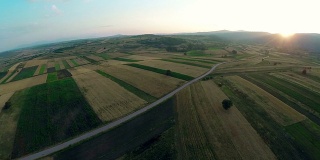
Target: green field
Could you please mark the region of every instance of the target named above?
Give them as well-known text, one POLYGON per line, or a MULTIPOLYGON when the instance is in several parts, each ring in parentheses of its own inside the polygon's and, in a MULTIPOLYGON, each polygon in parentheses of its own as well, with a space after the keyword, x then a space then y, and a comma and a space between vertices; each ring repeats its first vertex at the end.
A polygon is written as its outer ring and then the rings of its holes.
POLYGON ((46 82, 49 83, 47 82, 52 82, 58 80, 57 72, 51 72, 53 73, 48 73, 46 82))
POLYGON ((110 79, 126 89, 127 90, 136 95, 142 99, 150 103, 155 101, 156 99, 156 98, 145 92, 125 82, 104 72, 99 70, 96 71, 96 72, 105 77, 110 79))
POLYGON ((32 67, 24 68, 20 71, 21 72, 17 74, 11 81, 15 81, 23 79, 32 77, 37 69, 38 67, 39 66, 34 66, 32 67))
POLYGON ((2 84, 6 83, 7 80, 11 78, 10 77, 14 74, 15 74, 16 70, 14 70, 9 76, 4 79, 1 83, 2 84))
POLYGON ((194 50, 192 51, 188 51, 186 54, 189 56, 200 56, 198 57, 207 56, 211 56, 207 54, 206 54, 201 50, 194 50))
POLYGON ((307 153, 303 152, 303 147, 298 143, 288 136, 289 134, 284 127, 279 124, 264 110, 262 106, 258 105, 253 99, 249 98, 249 96, 237 89, 229 82, 223 78, 214 78, 216 84, 222 84, 221 88, 227 96, 231 99, 238 109, 249 122, 251 125, 257 132, 260 136, 266 143, 277 157, 279 159, 305 159, 311 157, 307 153))
POLYGON ((213 66, 207 65, 199 64, 186 61, 182 61, 170 59, 163 59, 161 60, 166 61, 176 63, 189 65, 203 68, 207 68, 209 69, 213 66))
POLYGON ((178 57, 174 57, 173 59, 177 59, 189 61, 194 62, 198 62, 210 64, 217 64, 218 61, 212 60, 206 60, 196 59, 182 58, 178 57))
POLYGON ((318 113, 320 113, 320 106, 319 108, 320 102, 320 94, 307 89, 297 84, 269 75, 265 74, 253 74, 249 76, 271 86, 274 88, 276 88, 285 94, 304 104, 310 108, 318 113))
POLYGON ((0 78, 1 80, 4 76, 5 78, 5 74, 6 76, 7 72, 0 72, 0 78))
POLYGON ((82 95, 75 82, 72 78, 65 79, 32 87, 33 88, 28 89, 26 94, 17 101, 12 103, 22 103, 22 109, 18 122, 13 149, 12 157, 16 158, 26 154, 31 153, 40 149, 57 143, 99 126, 102 122, 100 121, 82 95))
POLYGON ((59 63, 55 63, 55 69, 56 71, 60 70, 60 64, 59 63))
POLYGON ((97 54, 97 56, 101 57, 106 60, 111 59, 111 58, 108 54, 104 53, 99 53, 101 54, 97 54))
POLYGON ((97 63, 99 62, 93 59, 91 59, 86 56, 82 56, 80 57, 86 60, 91 63, 97 63))
MULTIPOLYGON (((167 71, 168 70, 165 70, 157 68, 152 67, 139 64, 137 64, 131 63, 133 64, 125 64, 129 66, 138 68, 150 71, 157 73, 166 75, 167 71)), ((167 75, 169 76, 180 79, 188 81, 194 79, 194 77, 193 77, 179 73, 175 72, 171 72, 171 75, 167 75)))
POLYGON ((136 60, 123 58, 118 57, 116 58, 112 58, 115 60, 129 62, 138 62, 141 60, 136 60))
POLYGON ((65 66, 65 69, 71 68, 71 66, 66 62, 68 61, 64 60, 62 61, 64 66, 65 66))
POLYGON ((43 74, 45 72, 46 68, 46 64, 43 64, 40 69, 39 74, 43 74))
POLYGON ((79 65, 74 59, 69 60, 74 64, 75 67, 79 65))

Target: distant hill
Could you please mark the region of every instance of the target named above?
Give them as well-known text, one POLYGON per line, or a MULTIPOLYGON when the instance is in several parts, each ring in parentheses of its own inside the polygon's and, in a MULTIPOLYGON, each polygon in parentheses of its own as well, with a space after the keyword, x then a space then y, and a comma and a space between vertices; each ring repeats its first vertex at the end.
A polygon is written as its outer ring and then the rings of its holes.
POLYGON ((206 32, 190 33, 186 35, 194 35, 213 36, 218 37, 223 40, 232 41, 252 43, 262 44, 269 45, 277 47, 287 47, 308 50, 308 51, 320 53, 320 34, 308 33, 302 33, 296 34, 289 38, 284 38, 278 34, 273 34, 265 32, 258 32, 236 31, 230 31, 222 30, 224 31, 206 32))

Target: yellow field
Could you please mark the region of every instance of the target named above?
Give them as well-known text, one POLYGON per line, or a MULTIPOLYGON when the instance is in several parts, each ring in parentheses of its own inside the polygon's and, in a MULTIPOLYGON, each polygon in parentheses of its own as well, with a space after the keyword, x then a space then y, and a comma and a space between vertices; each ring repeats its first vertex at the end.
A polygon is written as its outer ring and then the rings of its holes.
POLYGON ((75 66, 70 60, 69 58, 67 61, 66 59, 67 63, 71 66, 69 67, 74 67, 75 66))
POLYGON ((7 83, 11 81, 14 77, 20 73, 21 69, 17 69, 19 70, 15 72, 6 82, 7 83))
POLYGON ((223 109, 221 102, 228 97, 215 85, 213 81, 201 81, 203 82, 198 82, 183 90, 177 94, 177 134, 179 135, 177 139, 178 159, 213 159, 209 156, 214 156, 214 159, 275 159, 275 156, 262 139, 238 110, 235 106, 232 107, 227 111, 223 109))
POLYGON ((109 67, 104 67, 98 68, 105 72, 132 85, 155 97, 161 97, 165 94, 168 93, 174 89, 178 86, 184 83, 184 81, 168 76, 136 68, 124 65, 117 65, 109 67))
POLYGON ((71 76, 76 76, 77 75, 86 73, 92 71, 91 69, 86 68, 82 66, 78 67, 68 69, 68 71, 73 75, 71 76))
POLYGON ((250 96, 253 99, 268 112, 275 121, 284 126, 290 125, 301 121, 306 119, 306 117, 295 110, 272 95, 257 86, 246 80, 238 76, 229 76, 225 79, 227 79, 232 82, 235 86, 243 92, 250 96))
POLYGON ((8 83, 0 85, 0 95, 2 95, 8 93, 13 92, 24 89, 30 87, 40 84, 46 83, 47 75, 48 74, 44 74, 42 75, 41 75, 25 79, 8 83))
POLYGON ((73 77, 75 80, 81 91, 95 112, 102 121, 107 122, 117 119, 134 111, 144 106, 147 102, 143 100, 138 97, 117 84, 111 80, 102 76, 94 71, 90 71, 92 72, 88 72, 74 76, 73 77))
POLYGON ((53 61, 48 61, 47 66, 47 68, 50 68, 55 67, 55 62, 53 61))
POLYGON ((11 92, 9 93, 5 93, 7 94, 0 95, 0 114, 2 110, 2 108, 3 108, 5 104, 10 98, 14 93, 15 92, 11 92))
POLYGON ((89 62, 84 59, 78 57, 74 60, 80 65, 88 64, 89 62))
POLYGON ((29 67, 36 66, 44 64, 48 63, 47 62, 47 60, 31 60, 27 61, 24 67, 25 68, 29 67))
POLYGON ((226 111, 222 106, 221 102, 225 99, 229 99, 228 98, 213 81, 202 81, 201 84, 211 105, 213 108, 227 134, 231 139, 236 149, 240 155, 242 159, 276 159, 275 156, 271 150, 264 142, 262 139, 250 124, 235 106, 232 107, 226 111))
POLYGON ((63 60, 60 60, 55 63, 57 63, 58 62, 60 66, 61 71, 63 69, 65 69, 65 67, 62 61, 63 60))
POLYGON ((187 75, 196 77, 201 75, 209 70, 210 69, 207 69, 199 67, 187 65, 174 63, 173 62, 169 62, 158 60, 151 60, 147 61, 137 62, 139 64, 145 65, 153 67, 168 70, 172 70, 170 71, 176 72, 187 75))

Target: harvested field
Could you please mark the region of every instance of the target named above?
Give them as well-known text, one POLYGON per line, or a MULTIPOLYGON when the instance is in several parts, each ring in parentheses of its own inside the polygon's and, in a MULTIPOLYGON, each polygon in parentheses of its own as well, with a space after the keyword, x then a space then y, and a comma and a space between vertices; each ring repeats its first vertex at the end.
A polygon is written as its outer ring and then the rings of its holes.
POLYGON ((140 64, 153 67, 162 69, 167 70, 171 70, 171 71, 180 73, 195 77, 199 76, 208 71, 208 69, 183 64, 179 64, 171 62, 167 62, 159 60, 149 60, 151 61, 146 61, 138 62, 136 63, 140 64))
POLYGON ((60 66, 60 69, 65 69, 65 67, 62 61, 61 60, 59 61, 58 62, 60 66))
POLYGON ((12 103, 19 101, 21 93, 22 95, 25 92, 21 92, 13 95, 14 92, 12 92, 5 94, 1 94, 0 101, 4 100, 4 98, 6 102, 9 97, 11 102, 11 107, 7 109, 0 112, 0 131, 1 129, 0 136, 0 159, 11 159, 11 155, 14 143, 15 136, 16 130, 22 104, 20 103, 12 103))
POLYGON ((70 61, 72 62, 74 66, 78 66, 79 65, 77 61, 75 60, 77 59, 71 59, 70 61))
POLYGON ((104 59, 100 57, 93 55, 88 55, 85 57, 89 57, 87 58, 97 61, 103 61, 104 59))
POLYGON ((215 85, 213 81, 203 81, 201 83, 204 90, 212 106, 221 122, 223 127, 231 139, 235 147, 240 155, 242 159, 277 159, 273 153, 263 140, 255 130, 246 119, 235 106, 232 107, 226 111, 222 106, 221 102, 225 99, 229 98, 221 91, 219 87, 215 85))
POLYGON ((107 55, 111 58, 119 57, 128 56, 128 54, 116 52, 117 53, 108 53, 107 55))
POLYGON ((89 64, 87 63, 91 63, 86 60, 79 57, 78 57, 75 59, 78 64, 80 65, 89 64))
POLYGON ((21 63, 16 63, 18 64, 13 65, 8 71, 6 75, 6 76, 3 77, 0 81, 0 83, 2 83, 10 77, 19 65, 21 63))
POLYGON ((142 60, 135 60, 126 58, 118 57, 117 58, 113 58, 114 60, 128 62, 138 62, 142 60))
POLYGON ((47 63, 47 60, 31 60, 27 61, 24 67, 25 68, 36 66, 40 66, 47 63))
POLYGON ((11 92, 9 93, 5 93, 7 94, 0 95, 0 114, 5 104, 10 98, 14 93, 15 92, 11 92))
POLYGON ((255 99, 257 103, 265 109, 271 116, 276 121, 280 124, 284 126, 290 125, 301 121, 306 119, 307 118, 292 108, 275 97, 257 86, 246 80, 240 77, 236 76, 228 76, 227 79, 232 82, 235 86, 243 92, 248 95, 253 99, 255 99))
POLYGON ((75 82, 72 78, 66 79, 35 86, 21 92, 27 92, 16 102, 11 103, 21 103, 22 107, 21 114, 19 118, 16 133, 12 155, 12 158, 16 158, 33 152, 43 148, 63 141, 101 125, 101 122, 95 114, 89 104, 88 104, 78 88, 75 82))
POLYGON ((9 82, 12 81, 12 79, 13 79, 21 72, 17 71, 16 72, 12 72, 13 74, 4 82, 7 83, 9 82))
POLYGON ((101 65, 106 66, 111 66, 116 65, 127 64, 131 62, 120 61, 114 60, 109 60, 101 62, 101 65))
POLYGON ((92 71, 93 72, 88 72, 74 76, 73 77, 77 83, 80 89, 100 119, 105 122, 108 122, 121 117, 138 109, 144 106, 147 102, 141 99, 135 95, 120 86, 111 80, 104 77, 97 73, 92 71))
POLYGON ((30 87, 40 84, 44 83, 46 82, 47 74, 42 74, 44 75, 41 75, 25 79, 22 80, 0 85, 0 95, 2 95, 8 93, 13 92, 30 87))
POLYGON ((98 68, 101 70, 107 73, 128 83, 140 89, 149 94, 158 98, 162 97, 162 96, 176 88, 180 85, 184 83, 184 81, 168 76, 155 73, 136 68, 128 66, 122 65, 116 65, 118 66, 104 67, 98 68))
POLYGON ((77 75, 86 73, 92 71, 91 69, 86 68, 82 66, 74 68, 72 68, 68 69, 68 71, 73 75, 71 76, 76 76, 77 75))
POLYGON ((55 62, 53 61, 48 61, 47 66, 47 68, 50 68, 55 67, 55 62))
POLYGON ((163 61, 171 62, 180 64, 184 64, 194 66, 204 68, 208 68, 209 70, 212 66, 206 63, 191 61, 184 60, 178 59, 163 59, 163 61))
POLYGON ((68 64, 67 60, 63 60, 62 62, 65 67, 65 69, 68 69, 72 67, 68 64))

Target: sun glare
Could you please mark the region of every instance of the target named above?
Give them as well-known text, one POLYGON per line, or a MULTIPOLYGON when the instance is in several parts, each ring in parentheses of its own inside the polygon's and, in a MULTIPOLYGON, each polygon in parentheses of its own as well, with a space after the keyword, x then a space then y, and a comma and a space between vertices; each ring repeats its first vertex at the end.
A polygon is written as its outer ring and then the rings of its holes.
POLYGON ((279 34, 281 35, 281 36, 285 38, 288 38, 294 35, 294 33, 288 33, 290 32, 286 33, 284 32, 279 34))

